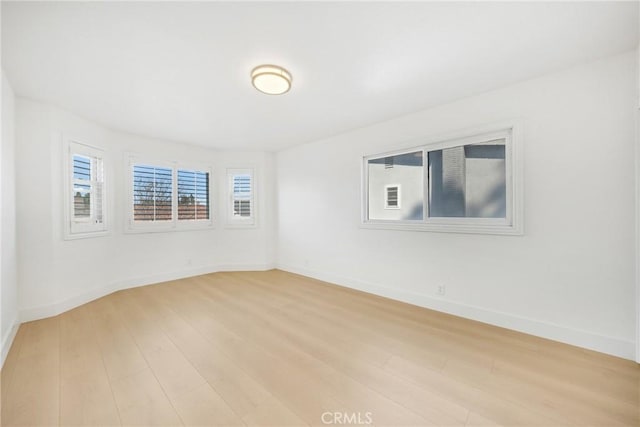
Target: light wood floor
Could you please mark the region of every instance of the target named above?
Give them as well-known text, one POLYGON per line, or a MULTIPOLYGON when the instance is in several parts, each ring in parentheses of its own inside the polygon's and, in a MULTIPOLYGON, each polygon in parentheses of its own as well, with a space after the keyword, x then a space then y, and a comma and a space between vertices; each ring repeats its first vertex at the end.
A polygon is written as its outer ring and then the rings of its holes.
POLYGON ((312 279, 275 270, 270 272, 218 273, 118 292, 53 318, 22 324, 2 372, 2 425, 274 425, 324 425, 322 421, 346 421, 396 426, 413 425, 595 426, 640 425, 640 367, 635 363, 322 283, 312 279))

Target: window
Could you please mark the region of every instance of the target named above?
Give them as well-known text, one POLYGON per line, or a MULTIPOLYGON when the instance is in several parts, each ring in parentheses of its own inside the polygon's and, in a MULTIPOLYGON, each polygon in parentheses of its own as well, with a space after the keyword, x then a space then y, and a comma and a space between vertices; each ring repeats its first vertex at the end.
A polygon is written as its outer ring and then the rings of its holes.
POLYGON ((515 191, 518 186, 520 169, 514 171, 516 154, 512 127, 505 130, 449 140, 385 155, 364 157, 364 187, 363 225, 379 228, 387 228, 499 234, 521 234, 520 194, 515 191))
POLYGON ((481 143, 454 147, 428 152, 429 178, 429 217, 506 218, 506 200, 507 196, 506 177, 505 138, 481 143))
POLYGON ((229 205, 228 216, 228 225, 255 225, 255 214, 254 189, 255 186, 253 174, 253 170, 249 169, 230 169, 227 171, 228 181, 229 205))
POLYGON ((178 169, 177 175, 178 177, 178 220, 209 220, 210 216, 209 205, 209 173, 205 171, 188 170, 178 169))
POLYGON ((156 162, 142 162, 131 156, 130 161, 131 178, 130 182, 131 200, 130 230, 143 230, 152 231, 188 228, 212 225, 211 214, 211 191, 210 180, 211 172, 209 168, 202 168, 194 169, 182 167, 176 163, 156 162))
POLYGON ((385 209, 400 209, 400 185, 386 185, 385 188, 385 209))
POLYGON ((401 221, 413 221, 422 219, 424 199, 423 188, 423 151, 411 151, 410 152, 376 158, 371 158, 367 160, 366 166, 368 174, 368 210, 370 220, 401 221), (390 163, 394 167, 387 167, 390 163))
POLYGON ((154 166, 142 164, 133 164, 133 217, 134 221, 154 222, 163 221, 171 221, 173 218, 173 187, 172 183, 173 179, 173 172, 172 168, 154 166))
POLYGON ((65 238, 69 239, 102 235, 106 233, 106 194, 104 180, 104 167, 103 162, 104 154, 102 150, 69 140, 65 145, 66 149, 65 157, 66 161, 67 186, 66 197, 65 220, 67 224, 65 228, 65 238))

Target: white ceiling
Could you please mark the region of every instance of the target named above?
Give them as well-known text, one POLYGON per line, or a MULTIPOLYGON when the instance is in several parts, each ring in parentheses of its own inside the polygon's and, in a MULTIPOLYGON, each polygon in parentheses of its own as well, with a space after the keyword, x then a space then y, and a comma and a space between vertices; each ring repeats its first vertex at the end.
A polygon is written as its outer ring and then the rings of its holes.
POLYGON ((540 75, 553 70, 631 49, 638 43, 638 6, 636 2, 504 3, 267 3, 110 2, 106 3, 29 2, 11 3, 2 1, 2 66, 18 95, 53 103, 107 126, 138 134, 225 149, 276 150, 332 135, 540 75), (293 89, 284 96, 265 96, 251 87, 249 71, 261 62, 283 65, 293 74, 293 89))

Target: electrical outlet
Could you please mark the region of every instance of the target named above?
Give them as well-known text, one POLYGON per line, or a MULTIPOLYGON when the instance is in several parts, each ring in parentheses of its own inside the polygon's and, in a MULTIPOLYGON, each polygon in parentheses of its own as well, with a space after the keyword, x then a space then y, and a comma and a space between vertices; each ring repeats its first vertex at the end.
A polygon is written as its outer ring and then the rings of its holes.
POLYGON ((437 292, 436 290, 437 295, 444 296, 446 293, 446 286, 443 284, 439 284, 437 287, 437 292))

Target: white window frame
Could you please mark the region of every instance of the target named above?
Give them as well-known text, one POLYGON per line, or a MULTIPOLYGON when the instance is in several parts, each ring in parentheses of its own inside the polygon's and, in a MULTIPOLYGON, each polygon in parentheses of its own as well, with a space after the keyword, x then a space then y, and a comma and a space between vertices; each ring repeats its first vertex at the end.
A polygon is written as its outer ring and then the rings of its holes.
POLYGON ((401 209, 401 184, 391 184, 389 185, 385 185, 384 190, 384 199, 385 209, 394 210, 401 209), (389 206, 389 188, 396 188, 396 194, 397 202, 396 206, 389 206))
MULTIPOLYGON (((71 240, 104 236, 108 234, 108 212, 107 197, 108 193, 105 152, 103 149, 86 144, 78 139, 64 136, 63 151, 64 189, 64 216, 64 231, 63 235, 65 240, 71 240), (85 157, 100 159, 102 171, 102 181, 97 181, 91 180, 91 196, 92 200, 96 200, 94 182, 100 182, 102 186, 102 198, 101 202, 102 212, 102 223, 95 222, 94 218, 95 212, 92 211, 88 220, 78 220, 74 218, 75 213, 74 204, 74 186, 76 181, 73 172, 73 155, 87 156, 85 157)), ((95 206, 92 202, 91 207, 95 206)))
POLYGON ((247 167, 243 168, 226 168, 226 198, 227 202, 226 211, 226 226, 229 228, 253 228, 257 227, 257 180, 255 170, 253 167, 247 167), (247 174, 251 176, 251 199, 250 197, 251 215, 248 217, 238 217, 234 215, 234 210, 233 175, 247 174))
POLYGON ((213 209, 214 181, 213 167, 209 166, 187 162, 168 161, 134 154, 126 154, 126 163, 127 176, 126 183, 127 204, 126 209, 127 224, 125 231, 129 233, 167 232, 176 231, 209 229, 215 226, 213 209), (172 220, 144 221, 134 221, 134 192, 133 188, 134 180, 133 167, 137 164, 172 169, 172 220), (205 172, 209 174, 209 219, 198 219, 178 220, 178 170, 205 172))
POLYGON ((175 186, 175 218, 179 229, 194 228, 201 228, 212 227, 214 223, 213 219, 214 215, 213 208, 213 183, 214 181, 213 168, 207 166, 203 167, 199 167, 192 165, 178 163, 174 170, 175 186), (208 204, 209 219, 179 219, 178 212, 178 205, 179 197, 177 185, 178 185, 178 170, 206 173, 208 174, 208 204))
POLYGON ((510 235, 523 235, 522 161, 521 154, 521 124, 510 122, 484 126, 450 135, 432 138, 430 142, 411 145, 406 148, 373 155, 364 155, 362 163, 362 211, 361 226, 365 228, 481 234, 510 235), (453 218, 429 217, 429 193, 428 152, 472 144, 477 144, 501 138, 505 138, 506 200, 506 218, 453 218), (416 151, 423 151, 423 187, 424 195, 423 206, 424 218, 420 220, 391 220, 369 219, 368 161, 416 151))

